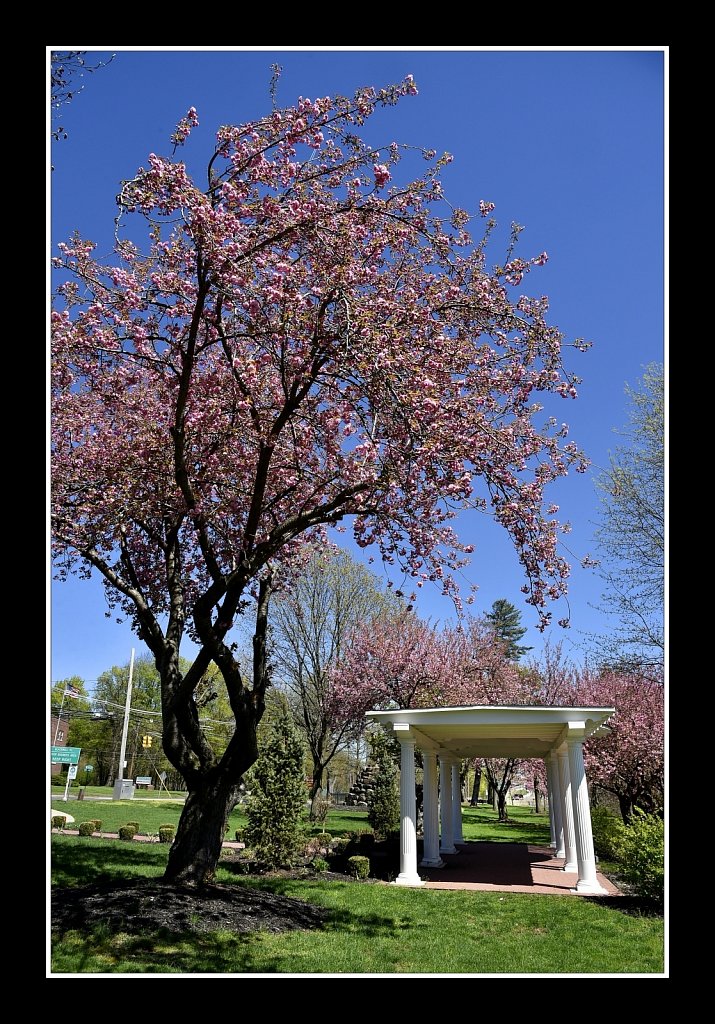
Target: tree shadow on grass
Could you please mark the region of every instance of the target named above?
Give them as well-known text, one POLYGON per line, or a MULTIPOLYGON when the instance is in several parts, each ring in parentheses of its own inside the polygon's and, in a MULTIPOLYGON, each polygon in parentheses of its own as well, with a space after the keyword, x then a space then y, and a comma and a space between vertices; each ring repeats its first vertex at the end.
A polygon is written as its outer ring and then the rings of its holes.
POLYGON ((54 968, 55 972, 109 973, 294 973, 297 962, 290 941, 281 950, 281 938, 287 932, 346 934, 357 941, 401 934, 412 926, 373 912, 360 913, 340 908, 326 908, 290 895, 290 886, 283 880, 272 879, 246 885, 208 887, 205 900, 200 892, 193 894, 189 905, 185 892, 183 905, 174 908, 177 892, 148 897, 179 927, 164 926, 142 917, 140 908, 133 907, 130 900, 143 901, 152 890, 151 881, 88 897, 84 889, 65 890, 67 896, 74 894, 78 913, 56 917, 54 968), (223 890, 226 899, 221 911, 236 903, 249 908, 253 916, 244 928, 237 920, 234 927, 225 923, 223 913, 217 914, 213 904, 217 890, 223 890), (129 897, 124 915, 107 912, 107 898, 112 909, 117 897, 129 897), (83 915, 97 901, 100 914, 83 915), (172 908, 169 912, 165 901, 171 896, 172 908))
MULTIPOLYGON (((411 925, 371 910, 325 907, 319 894, 326 884, 315 880, 315 899, 311 899, 311 882, 298 898, 295 881, 284 878, 248 878, 207 887, 205 892, 168 887, 158 878, 166 859, 166 849, 88 840, 53 844, 54 864, 57 885, 53 893, 54 971, 60 973, 293 973, 296 962, 287 943, 284 955, 276 945, 284 931, 334 933, 370 939, 403 934, 411 925)), ((367 883, 346 881, 333 884, 361 888, 367 883)))
POLYGON ((118 881, 131 879, 151 873, 161 873, 164 869, 168 854, 169 845, 131 843, 127 842, 93 840, 89 838, 70 842, 52 842, 52 864, 53 884, 61 886, 89 884, 95 882, 113 880, 118 881))
POLYGON ((260 937, 254 934, 208 933, 199 934, 173 931, 163 928, 143 934, 133 935, 96 925, 87 931, 68 933, 58 940, 58 947, 53 969, 57 973, 126 973, 149 974, 177 973, 184 974, 211 973, 278 973, 285 958, 262 954, 259 949, 260 937))
POLYGON ((661 901, 625 894, 618 896, 580 896, 579 899, 594 904, 608 910, 635 917, 662 918, 664 914, 664 907, 661 901))

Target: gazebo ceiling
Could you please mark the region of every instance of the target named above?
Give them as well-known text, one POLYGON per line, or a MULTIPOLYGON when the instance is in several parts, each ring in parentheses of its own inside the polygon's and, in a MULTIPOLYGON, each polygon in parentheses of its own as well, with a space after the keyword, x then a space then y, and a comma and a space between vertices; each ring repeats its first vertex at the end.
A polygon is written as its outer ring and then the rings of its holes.
POLYGON ((606 722, 614 712, 615 708, 519 706, 473 706, 460 708, 435 708, 368 712, 366 718, 382 726, 388 731, 403 735, 408 732, 419 748, 449 754, 460 758, 485 757, 541 758, 561 745, 571 732, 586 738, 599 731, 607 732, 606 722))

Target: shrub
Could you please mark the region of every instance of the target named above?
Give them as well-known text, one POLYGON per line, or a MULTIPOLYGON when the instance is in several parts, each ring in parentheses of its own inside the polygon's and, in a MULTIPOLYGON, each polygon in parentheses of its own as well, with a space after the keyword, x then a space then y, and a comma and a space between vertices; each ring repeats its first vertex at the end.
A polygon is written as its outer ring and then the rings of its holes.
POLYGON ((624 826, 622 820, 606 807, 598 806, 591 809, 591 815, 594 849, 598 857, 612 860, 619 859, 618 846, 624 826))
POLYGON ((321 857, 317 857, 313 859, 311 866, 315 872, 324 872, 329 869, 329 865, 328 861, 321 857))
POLYGON ((102 821, 101 819, 94 819, 95 829, 96 833, 101 831, 102 821))
POLYGON ((369 858, 362 856, 351 856, 347 862, 347 867, 348 873, 352 875, 357 879, 365 879, 369 876, 370 868, 370 863, 369 858))
POLYGON ((175 831, 176 831, 176 823, 165 823, 160 825, 159 824, 159 829, 171 829, 175 831))
POLYGON ((132 840, 134 837, 137 831, 133 823, 128 823, 120 827, 118 831, 119 839, 124 840, 132 840))
POLYGON ((252 794, 246 806, 248 825, 245 831, 247 842, 254 850, 258 860, 270 867, 289 865, 293 863, 304 841, 301 824, 305 796, 304 777, 304 754, 301 740, 288 711, 284 709, 273 725, 267 740, 252 770, 252 794))
POLYGON ((663 897, 664 877, 664 822, 659 817, 635 810, 630 824, 622 828, 617 848, 619 858, 623 867, 623 877, 639 896, 660 901, 663 897))
POLYGON ((376 840, 376 835, 374 831, 369 829, 362 830, 358 830, 355 834, 355 841, 359 848, 365 850, 369 850, 374 847, 376 840))
POLYGON ((350 840, 346 838, 338 838, 332 840, 330 844, 330 851, 332 855, 339 856, 345 853, 346 850, 350 843, 350 840))
POLYGON ((322 846, 328 846, 332 840, 332 834, 325 832, 321 832, 310 838, 317 841, 322 846))
POLYGON ((92 820, 80 822, 78 827, 79 835, 85 837, 90 836, 96 831, 95 826, 95 822, 96 821, 92 820))
POLYGON ((372 784, 372 792, 368 799, 368 820, 373 829, 383 836, 399 828, 400 814, 400 806, 396 766, 384 734, 380 733, 370 739, 372 757, 377 769, 372 784))
POLYGON ((236 829, 235 832, 235 841, 240 843, 244 843, 244 845, 246 841, 245 836, 245 829, 236 829))
POLYGON ((51 827, 54 828, 61 829, 65 827, 65 819, 64 815, 58 815, 56 816, 52 816, 51 821, 51 827))
POLYGON ((135 833, 139 831, 139 822, 135 821, 129 821, 125 823, 126 828, 127 827, 133 827, 135 832, 135 833))
POLYGON ((158 831, 159 843, 172 843, 175 835, 175 830, 173 826, 171 827, 160 827, 158 831))

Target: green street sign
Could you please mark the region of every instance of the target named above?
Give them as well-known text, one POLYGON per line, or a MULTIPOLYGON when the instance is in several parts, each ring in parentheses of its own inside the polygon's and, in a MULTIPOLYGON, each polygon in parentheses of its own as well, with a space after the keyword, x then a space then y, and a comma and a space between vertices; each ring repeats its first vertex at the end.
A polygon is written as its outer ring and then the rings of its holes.
POLYGON ((56 763, 77 764, 80 758, 81 748, 73 747, 55 746, 51 746, 51 763, 56 763))

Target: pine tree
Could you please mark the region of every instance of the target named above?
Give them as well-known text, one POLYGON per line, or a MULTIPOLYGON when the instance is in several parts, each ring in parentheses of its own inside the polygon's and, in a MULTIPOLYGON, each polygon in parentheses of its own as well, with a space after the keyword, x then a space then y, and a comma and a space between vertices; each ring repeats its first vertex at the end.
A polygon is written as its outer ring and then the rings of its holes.
POLYGON ((518 641, 527 633, 526 627, 521 626, 521 612, 510 602, 503 598, 497 600, 493 603, 491 611, 487 613, 485 617, 497 637, 504 642, 506 655, 510 660, 517 661, 532 647, 519 645, 518 641))
POLYGON ((304 775, 304 751, 301 740, 287 709, 282 709, 272 727, 266 742, 251 772, 252 793, 246 809, 248 820, 246 835, 248 845, 253 848, 259 860, 271 867, 288 866, 294 861, 302 843, 301 816, 305 806, 306 794, 304 775))
POLYGON ((395 761, 385 736, 380 732, 370 738, 371 754, 376 769, 372 787, 373 791, 368 801, 368 820, 373 829, 384 837, 400 828, 400 804, 395 761))

